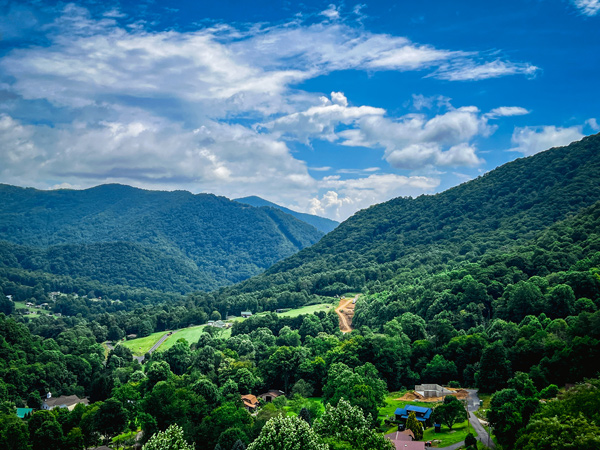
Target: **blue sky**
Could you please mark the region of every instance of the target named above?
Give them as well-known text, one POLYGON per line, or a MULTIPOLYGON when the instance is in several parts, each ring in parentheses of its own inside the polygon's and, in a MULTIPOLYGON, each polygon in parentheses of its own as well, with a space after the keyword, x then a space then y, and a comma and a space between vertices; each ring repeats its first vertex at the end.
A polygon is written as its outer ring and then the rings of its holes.
POLYGON ((129 2, 96 1, 67 3, 28 1, 0 2, 0 182, 40 188, 85 188, 112 181, 152 189, 182 189, 234 197, 256 195, 294 209, 342 220, 358 210, 394 197, 435 193, 475 177, 509 161, 600 132, 600 0, 444 1, 404 2, 274 2, 270 1, 172 2, 157 0, 129 2))

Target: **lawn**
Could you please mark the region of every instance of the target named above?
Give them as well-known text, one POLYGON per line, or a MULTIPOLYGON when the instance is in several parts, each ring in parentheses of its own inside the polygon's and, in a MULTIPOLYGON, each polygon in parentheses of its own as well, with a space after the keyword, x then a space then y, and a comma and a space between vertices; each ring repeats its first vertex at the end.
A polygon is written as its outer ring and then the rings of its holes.
POLYGON ((433 446, 440 448, 446 447, 464 440, 466 436, 469 432, 476 436, 477 434, 473 427, 469 423, 468 420, 454 425, 452 431, 446 426, 442 426, 441 431, 442 432, 436 433, 433 426, 424 431, 423 441, 427 441, 440 440, 441 442, 433 446))
POLYGON ((145 337, 128 340, 120 342, 120 344, 128 348, 132 351, 135 356, 141 356, 145 355, 160 338, 168 332, 162 331, 161 332, 157 332, 145 337))

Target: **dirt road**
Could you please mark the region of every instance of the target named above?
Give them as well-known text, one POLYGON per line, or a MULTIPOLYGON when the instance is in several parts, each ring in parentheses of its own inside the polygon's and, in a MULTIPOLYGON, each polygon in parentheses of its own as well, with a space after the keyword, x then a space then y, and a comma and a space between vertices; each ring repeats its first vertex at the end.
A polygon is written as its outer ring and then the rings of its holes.
POLYGON ((350 299, 342 298, 339 305, 335 311, 339 317, 340 321, 340 330, 345 333, 352 331, 351 322, 352 324, 352 318, 354 314, 355 301, 358 297, 358 294, 354 299, 350 299))

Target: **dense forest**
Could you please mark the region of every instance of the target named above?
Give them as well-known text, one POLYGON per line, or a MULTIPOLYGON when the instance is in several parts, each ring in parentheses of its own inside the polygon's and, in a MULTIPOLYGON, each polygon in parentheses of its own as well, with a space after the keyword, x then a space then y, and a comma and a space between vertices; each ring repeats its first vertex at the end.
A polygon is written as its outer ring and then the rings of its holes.
POLYGON ((198 290, 209 291, 256 275, 276 262, 319 240, 323 234, 310 225, 274 208, 255 208, 209 194, 193 195, 185 191, 171 192, 148 191, 120 185, 105 185, 81 191, 67 190, 43 191, 0 184, 0 266, 85 278, 105 284, 116 284, 182 293, 198 290))
MULTIPOLYGON (((387 394, 427 383, 476 388, 492 396, 486 418, 493 427, 497 449, 600 449, 600 238, 600 135, 509 163, 479 178, 435 196, 393 200, 358 213, 315 244, 248 281, 210 293, 173 294, 65 275, 59 277, 15 263, 0 270, 0 447, 11 449, 80 449, 106 442, 125 432, 142 430, 146 450, 160 448, 250 450, 299 448, 311 450, 392 449, 382 434, 390 428, 380 415, 387 394), (140 335, 200 324, 248 309, 255 313, 328 301, 348 292, 363 292, 356 304, 352 333, 341 334, 334 310, 288 318, 271 311, 234 322, 229 338, 218 328, 208 327, 196 342, 181 340, 166 350, 152 353, 140 364, 124 344, 110 349, 103 344, 133 332, 140 335), (23 421, 15 416, 14 407, 39 407, 46 394, 87 396, 90 406, 35 412, 23 421), (286 393, 251 414, 244 408, 240 395, 259 395, 272 388, 286 393), (49 314, 30 319, 19 312, 13 300, 48 303, 49 314), (59 295, 51 295, 58 285, 71 287, 59 295)), ((19 259, 20 243, 5 244, 4 256, 19 259)), ((433 409, 439 419, 448 407, 444 402, 433 409)))

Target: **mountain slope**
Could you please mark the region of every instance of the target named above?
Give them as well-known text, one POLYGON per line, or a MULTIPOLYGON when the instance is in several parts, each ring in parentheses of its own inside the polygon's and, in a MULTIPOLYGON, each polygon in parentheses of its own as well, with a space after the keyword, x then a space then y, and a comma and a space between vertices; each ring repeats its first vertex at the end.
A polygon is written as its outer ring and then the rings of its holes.
POLYGON ((61 275, 81 276, 105 282, 115 277, 131 286, 147 287, 150 283, 154 289, 181 291, 209 290, 240 281, 259 273, 276 262, 319 240, 322 235, 317 229, 279 211, 251 207, 209 194, 194 195, 185 191, 169 192, 148 191, 120 185, 105 185, 81 191, 69 190, 44 191, 0 185, 0 239, 20 246, 16 252, 23 255, 19 263, 25 269, 42 270, 61 275))
POLYGON ((223 291, 222 295, 229 296, 245 292, 254 292, 257 298, 268 298, 284 291, 331 295, 358 290, 405 274, 412 277, 466 261, 476 260, 488 250, 519 244, 533 238, 539 231, 595 202, 600 196, 600 135, 594 135, 565 147, 556 148, 508 163, 476 179, 435 195, 413 198, 398 198, 363 210, 351 217, 313 246, 271 267, 265 274, 223 291))
POLYGON ((234 201, 256 207, 269 207, 278 209, 299 219, 313 226, 325 234, 328 233, 337 227, 340 223, 329 219, 318 216, 294 211, 271 202, 256 196, 250 196, 248 197, 234 199, 234 201))

